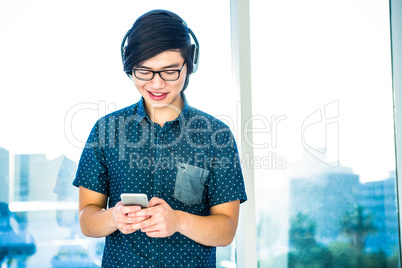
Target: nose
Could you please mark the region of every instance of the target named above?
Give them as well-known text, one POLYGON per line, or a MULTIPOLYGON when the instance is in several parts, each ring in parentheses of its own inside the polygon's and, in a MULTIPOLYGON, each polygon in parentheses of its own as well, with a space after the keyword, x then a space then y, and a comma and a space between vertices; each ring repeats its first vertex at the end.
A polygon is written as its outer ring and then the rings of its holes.
POLYGON ((166 83, 162 78, 161 79, 160 73, 156 73, 153 78, 149 83, 150 83, 152 88, 156 89, 165 87, 166 83))

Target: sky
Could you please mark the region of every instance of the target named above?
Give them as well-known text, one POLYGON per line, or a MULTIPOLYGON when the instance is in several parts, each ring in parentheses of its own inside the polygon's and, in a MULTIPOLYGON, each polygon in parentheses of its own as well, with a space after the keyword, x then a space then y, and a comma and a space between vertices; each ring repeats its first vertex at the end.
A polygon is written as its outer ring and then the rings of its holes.
POLYGON ((337 156, 340 165, 353 168, 354 172, 360 175, 363 181, 377 180, 387 178, 395 165, 393 131, 393 116, 389 19, 388 3, 380 1, 312 1, 251 1, 251 12, 252 58, 253 87, 255 114, 267 113, 278 117, 284 114, 287 118, 278 124, 277 145, 275 151, 280 155, 286 156, 289 162, 302 159, 306 153, 313 153, 318 158, 323 158, 326 147, 333 158, 337 156))

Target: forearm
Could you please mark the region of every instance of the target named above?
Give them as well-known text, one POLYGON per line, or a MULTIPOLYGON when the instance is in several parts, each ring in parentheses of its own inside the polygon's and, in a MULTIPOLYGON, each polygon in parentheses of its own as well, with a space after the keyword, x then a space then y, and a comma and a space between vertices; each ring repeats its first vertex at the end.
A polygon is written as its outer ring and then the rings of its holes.
POLYGON ((81 210, 79 216, 79 220, 81 228, 82 233, 86 236, 93 237, 104 237, 112 233, 117 230, 117 227, 113 217, 113 208, 107 209, 106 210, 99 206, 95 205, 88 205, 81 210))
POLYGON ((195 215, 180 211, 176 211, 180 218, 180 223, 178 227, 178 232, 195 241, 201 244, 208 246, 226 246, 230 244, 233 240, 236 232, 237 226, 237 222, 235 222, 226 215, 220 214, 211 215, 207 216, 201 216, 195 215))

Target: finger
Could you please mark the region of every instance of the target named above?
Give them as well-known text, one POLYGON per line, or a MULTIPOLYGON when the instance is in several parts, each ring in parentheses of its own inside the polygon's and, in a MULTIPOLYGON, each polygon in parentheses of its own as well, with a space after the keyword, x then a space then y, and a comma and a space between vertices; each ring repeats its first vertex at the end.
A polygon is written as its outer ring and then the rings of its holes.
POLYGON ((122 213, 119 211, 123 208, 121 207, 124 207, 121 202, 120 202, 116 203, 116 204, 114 208, 114 213, 122 213))
POLYGON ((157 224, 158 223, 154 218, 150 217, 142 221, 135 224, 134 226, 137 230, 138 229, 148 228, 157 224))
POLYGON ((143 209, 142 209, 139 211, 131 214, 129 215, 138 216, 146 216, 150 217, 156 214, 159 210, 158 211, 157 207, 151 207, 143 209))
POLYGON ((156 232, 161 231, 162 228, 157 224, 155 224, 150 226, 149 226, 141 228, 140 227, 141 232, 148 233, 152 232, 156 232))
POLYGON ((116 214, 126 214, 136 212, 141 210, 141 207, 139 206, 124 206, 121 201, 115 205, 114 212, 116 214))
POLYGON ((123 234, 127 234, 132 233, 138 230, 139 230, 137 224, 150 218, 148 217, 137 217, 133 218, 130 218, 128 222, 119 224, 118 228, 123 234))
POLYGON ((152 197, 150 201, 149 202, 149 207, 151 207, 162 204, 167 203, 164 200, 156 197, 152 197))
POLYGON ((129 234, 134 232, 138 230, 138 229, 133 226, 134 225, 128 224, 127 225, 121 226, 122 227, 118 229, 124 234, 129 234))
POLYGON ((128 215, 126 216, 130 218, 129 219, 130 223, 137 223, 150 218, 150 216, 136 216, 128 215))
POLYGON ((136 224, 145 220, 149 219, 151 217, 149 216, 127 216, 127 220, 126 220, 127 222, 125 223, 130 224, 136 224))
POLYGON ((146 232, 146 234, 148 237, 157 238, 165 237, 170 236, 165 232, 161 231, 157 230, 159 231, 154 231, 146 232))
POLYGON ((119 227, 124 226, 122 225, 132 224, 136 224, 144 220, 149 218, 149 216, 129 216, 125 214, 120 214, 115 217, 115 220, 119 227))
POLYGON ((126 214, 134 213, 140 211, 142 209, 141 206, 124 206, 120 209, 121 213, 126 214))

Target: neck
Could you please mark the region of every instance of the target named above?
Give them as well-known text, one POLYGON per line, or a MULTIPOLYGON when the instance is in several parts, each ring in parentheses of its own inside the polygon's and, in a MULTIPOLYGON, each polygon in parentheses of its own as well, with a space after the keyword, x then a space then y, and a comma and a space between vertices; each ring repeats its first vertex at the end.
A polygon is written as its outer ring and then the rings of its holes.
POLYGON ((148 104, 145 105, 145 108, 150 118, 153 122, 159 124, 162 128, 165 122, 171 121, 177 118, 180 114, 184 106, 184 102, 182 98, 181 98, 174 104, 170 104, 166 106, 162 107, 153 106, 148 104))

